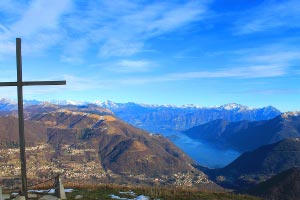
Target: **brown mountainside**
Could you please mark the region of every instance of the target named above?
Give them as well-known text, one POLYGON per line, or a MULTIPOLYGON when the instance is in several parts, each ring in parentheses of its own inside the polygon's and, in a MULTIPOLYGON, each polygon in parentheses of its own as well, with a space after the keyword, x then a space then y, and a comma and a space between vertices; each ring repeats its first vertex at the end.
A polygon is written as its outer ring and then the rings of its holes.
MULTIPOLYGON (((193 161, 185 154, 168 140, 160 135, 153 135, 129 125, 114 117, 110 112, 91 111, 76 109, 78 110, 70 110, 60 107, 41 108, 37 106, 31 108, 31 112, 29 112, 25 121, 26 136, 27 142, 28 171, 30 179, 46 178, 54 174, 59 173, 63 174, 67 179, 75 181, 98 182, 111 182, 118 183, 139 182, 149 184, 159 183, 160 184, 184 185, 188 186, 197 185, 213 185, 202 172, 192 167, 193 161)), ((0 117, 1 144, 6 144, 1 150, 0 154, 5 154, 5 152, 18 152, 16 147, 18 140, 17 118, 13 117, 0 117)), ((19 175, 19 170, 11 170, 18 168, 18 154, 15 153, 4 156, 0 156, 1 168, 6 170, 1 172, 3 177, 13 177, 19 175), (5 163, 8 159, 12 162, 5 163)))
POLYGON ((42 122, 52 127, 47 129, 48 139, 48 143, 55 146, 57 154, 61 154, 61 149, 63 145, 72 145, 82 149, 85 146, 95 148, 98 152, 105 169, 110 170, 116 173, 138 173, 143 172, 143 174, 152 175, 167 174, 185 171, 187 172, 193 169, 187 164, 192 162, 192 160, 165 138, 158 135, 151 135, 146 132, 129 125, 119 120, 112 116, 105 115, 101 116, 94 114, 89 114, 82 112, 73 112, 65 110, 58 111, 34 116, 31 120, 42 122))
MULTIPOLYGON (((10 147, 18 147, 19 140, 18 125, 18 119, 12 116, 8 116, 6 117, 0 117, 0 146, 1 148, 10 147)), ((46 127, 43 123, 34 121, 26 121, 25 126, 25 133, 27 140, 26 142, 27 146, 32 146, 41 143, 45 142, 47 139, 46 131, 46 127)))

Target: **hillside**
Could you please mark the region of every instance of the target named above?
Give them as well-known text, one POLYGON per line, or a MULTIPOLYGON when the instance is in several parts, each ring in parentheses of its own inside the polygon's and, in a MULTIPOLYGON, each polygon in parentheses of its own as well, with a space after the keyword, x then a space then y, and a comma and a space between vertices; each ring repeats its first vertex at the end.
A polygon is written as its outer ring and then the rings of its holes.
MULTIPOLYGON (((11 116, 6 116, 8 117, 0 117, 0 148, 17 147, 18 147, 19 142, 18 121, 15 117, 11 116)), ((47 139, 46 131, 46 127, 43 123, 32 121, 26 121, 25 126, 25 134, 27 138, 27 146, 32 146, 41 143, 45 142, 47 139)))
POLYGON ((300 194, 300 168, 291 168, 275 176, 268 180, 261 183, 260 183, 249 190, 249 193, 257 196, 262 197, 267 200, 299 200, 300 194))
MULTIPOLYGON (((57 173, 63 174, 68 180, 92 182, 134 183, 139 182, 143 184, 182 185, 188 186, 213 185, 202 172, 192 167, 193 162, 190 158, 163 136, 150 134, 123 122, 110 114, 107 110, 104 112, 93 109, 89 112, 88 107, 77 108, 72 110, 72 107, 68 109, 64 106, 57 106, 49 105, 45 107, 35 105, 27 109, 27 118, 25 122, 27 146, 26 150, 28 166, 28 175, 30 179, 39 178, 48 178, 57 173)), ((18 131, 16 127, 17 121, 16 117, 2 117, 0 120, 1 142, 2 146, 0 159, 2 172, 2 181, 7 178, 18 177, 19 173, 18 148, 15 147, 18 145, 17 135, 18 131)))
POLYGON ((185 134, 190 137, 194 139, 204 140, 213 143, 217 143, 222 145, 226 147, 233 148, 241 152, 251 151, 263 145, 269 144, 280 141, 285 138, 293 138, 300 137, 300 114, 296 113, 285 113, 280 115, 275 118, 269 120, 259 121, 249 121, 229 122, 225 120, 216 120, 203 125, 197 126, 183 132, 185 134))
POLYGON ((166 175, 175 173, 179 171, 188 171, 193 169, 186 164, 193 161, 170 142, 161 136, 157 135, 150 135, 146 132, 138 129, 123 122, 112 116, 106 115, 102 116, 94 114, 88 114, 84 112, 72 112, 65 110, 58 111, 37 115, 31 118, 31 120, 42 122, 52 127, 47 129, 48 139, 48 143, 56 147, 57 154, 61 154, 60 149, 65 145, 76 146, 80 146, 84 145, 90 148, 94 147, 98 151, 103 167, 107 170, 111 170, 115 173, 124 173, 133 174, 140 173, 152 176, 161 174, 166 175))
POLYGON ((220 184, 225 186, 226 185, 235 188, 248 187, 257 183, 265 180, 275 175, 280 173, 293 167, 300 167, 300 138, 294 139, 286 139, 276 143, 268 145, 263 146, 253 151, 244 153, 234 161, 225 167, 220 169, 208 170, 208 172, 214 180, 215 180, 220 184))

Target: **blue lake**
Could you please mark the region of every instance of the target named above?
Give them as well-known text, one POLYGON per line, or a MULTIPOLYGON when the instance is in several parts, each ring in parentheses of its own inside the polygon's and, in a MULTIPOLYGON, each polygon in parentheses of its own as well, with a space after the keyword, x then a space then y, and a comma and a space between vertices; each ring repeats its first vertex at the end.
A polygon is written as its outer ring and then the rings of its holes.
POLYGON ((201 141, 192 139, 185 135, 179 132, 178 132, 174 135, 164 135, 167 137, 175 144, 193 159, 199 164, 206 167, 213 168, 218 168, 226 166, 228 164, 234 160, 239 156, 240 156, 240 153, 234 150, 230 149, 221 149, 218 147, 214 145, 208 143, 204 141, 201 141))

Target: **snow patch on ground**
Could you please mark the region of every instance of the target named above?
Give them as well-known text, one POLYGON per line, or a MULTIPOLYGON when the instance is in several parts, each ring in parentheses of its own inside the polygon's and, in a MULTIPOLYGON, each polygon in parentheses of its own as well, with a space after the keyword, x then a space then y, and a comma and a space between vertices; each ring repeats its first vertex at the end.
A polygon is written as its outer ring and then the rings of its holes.
POLYGON ((150 200, 150 197, 142 195, 136 196, 136 195, 133 191, 130 191, 126 192, 119 192, 119 194, 125 194, 130 195, 134 197, 133 199, 123 198, 119 196, 112 194, 110 194, 110 196, 112 199, 125 200, 150 200))
MULTIPOLYGON (((29 193, 45 193, 54 194, 55 193, 55 189, 50 189, 48 190, 28 190, 29 193)), ((66 189, 64 190, 66 193, 70 193, 74 191, 74 189, 66 189)))

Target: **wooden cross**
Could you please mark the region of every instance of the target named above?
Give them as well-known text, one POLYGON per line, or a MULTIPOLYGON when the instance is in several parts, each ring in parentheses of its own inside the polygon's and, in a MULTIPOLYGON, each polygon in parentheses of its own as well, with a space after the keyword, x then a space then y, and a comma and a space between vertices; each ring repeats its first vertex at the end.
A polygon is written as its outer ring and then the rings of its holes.
POLYGON ((21 167, 22 185, 22 195, 28 200, 27 183, 26 159, 25 154, 25 145, 24 128, 24 124, 23 103, 23 86, 45 85, 66 85, 66 81, 29 81, 23 82, 22 77, 22 66, 21 45, 21 40, 20 38, 16 38, 16 51, 17 73, 17 82, 0 82, 0 86, 16 86, 17 88, 18 102, 18 112, 19 128, 19 132, 20 154, 21 167))

